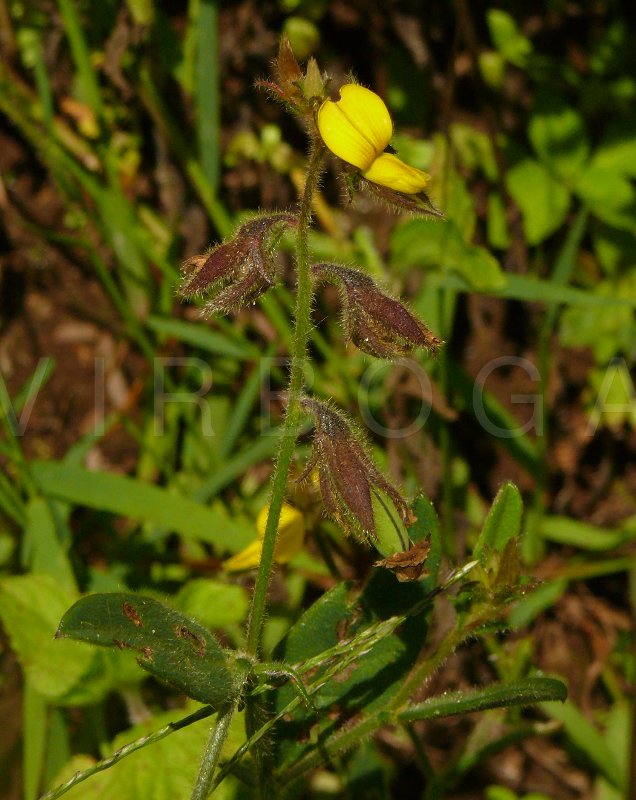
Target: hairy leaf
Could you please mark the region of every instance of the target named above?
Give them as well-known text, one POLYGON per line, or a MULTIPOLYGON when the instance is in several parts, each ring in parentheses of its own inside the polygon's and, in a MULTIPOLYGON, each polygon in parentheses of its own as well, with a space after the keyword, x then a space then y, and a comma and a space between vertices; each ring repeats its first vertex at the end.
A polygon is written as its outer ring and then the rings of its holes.
POLYGON ((410 707, 398 715, 398 720, 405 723, 425 719, 433 719, 489 709, 532 704, 544 701, 565 701, 567 694, 566 686, 560 681, 550 678, 530 678, 507 684, 497 684, 473 690, 448 693, 430 699, 410 707))
POLYGON ((56 638, 70 638, 101 646, 116 646, 122 649, 131 649, 138 653, 138 662, 145 670, 174 686, 193 698, 216 707, 237 692, 241 678, 233 673, 224 651, 207 629, 180 613, 151 598, 125 593, 106 593, 86 596, 74 604, 63 617, 56 634, 56 638))

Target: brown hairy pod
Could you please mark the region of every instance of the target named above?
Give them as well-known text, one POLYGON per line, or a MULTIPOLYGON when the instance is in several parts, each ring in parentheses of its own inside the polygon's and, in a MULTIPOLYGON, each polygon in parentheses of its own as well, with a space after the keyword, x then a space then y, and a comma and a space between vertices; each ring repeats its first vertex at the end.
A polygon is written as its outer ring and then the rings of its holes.
POLYGON ((301 401, 302 409, 313 416, 315 421, 312 455, 300 479, 306 479, 315 468, 318 472, 319 482, 323 501, 328 514, 332 517, 349 533, 364 541, 374 541, 377 536, 372 499, 372 495, 378 490, 390 498, 404 522, 410 521, 410 511, 406 501, 399 492, 381 473, 371 458, 368 445, 362 433, 344 413, 323 402, 305 396, 301 401))
POLYGON ((203 311, 206 316, 215 313, 230 313, 252 303, 278 281, 278 269, 274 256, 276 245, 284 228, 297 225, 297 217, 289 212, 259 216, 243 224, 232 237, 205 254, 192 257, 182 265, 182 282, 178 292, 185 297, 203 295, 209 298, 203 311))
POLYGON ((328 263, 312 264, 312 272, 317 283, 330 282, 336 284, 341 298, 344 328, 349 339, 360 349, 372 355, 382 358, 391 358, 403 356, 415 347, 421 347, 433 352, 438 350, 442 342, 399 301, 382 291, 371 277, 356 269, 328 263))

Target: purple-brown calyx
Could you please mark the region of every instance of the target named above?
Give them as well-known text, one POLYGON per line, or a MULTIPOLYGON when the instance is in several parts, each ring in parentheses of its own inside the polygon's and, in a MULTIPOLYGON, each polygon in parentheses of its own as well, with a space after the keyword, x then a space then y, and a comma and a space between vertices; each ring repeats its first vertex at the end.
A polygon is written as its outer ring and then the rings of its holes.
POLYGON ((287 213, 279 213, 259 216, 243 224, 237 231, 234 236, 205 254, 192 257, 182 267, 183 277, 179 293, 184 296, 204 295, 209 298, 203 310, 206 315, 217 313, 231 313, 253 302, 278 281, 278 270, 274 255, 275 245, 284 228, 297 225, 297 216, 287 213))
POLYGON ((398 300, 391 297, 381 290, 372 278, 359 270, 331 263, 312 264, 312 272, 317 283, 330 282, 337 286, 341 299, 344 325, 347 336, 358 348, 372 355, 382 358, 391 358, 403 356, 414 348, 421 347, 433 352, 439 349, 441 341, 398 300))
POLYGON ((398 491, 382 474, 372 460, 362 434, 347 417, 344 413, 320 401, 306 397, 301 400, 302 409, 314 417, 315 425, 312 455, 301 477, 305 480, 316 468, 324 504, 328 514, 332 517, 348 532, 365 541, 374 540, 377 536, 373 509, 372 494, 378 490, 389 497, 406 523, 411 518, 408 504, 398 491))

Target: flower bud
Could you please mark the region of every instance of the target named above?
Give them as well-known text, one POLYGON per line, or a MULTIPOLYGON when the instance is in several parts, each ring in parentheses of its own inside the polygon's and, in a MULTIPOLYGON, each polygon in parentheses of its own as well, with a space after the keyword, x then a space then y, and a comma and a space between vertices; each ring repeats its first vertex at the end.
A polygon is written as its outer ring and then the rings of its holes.
POLYGON ((313 120, 314 110, 314 101, 323 101, 325 93, 325 84, 315 59, 311 57, 307 64, 306 74, 302 72, 287 36, 283 35, 280 40, 278 56, 274 64, 275 81, 263 80, 258 80, 255 85, 266 90, 277 100, 294 112, 304 116, 309 120, 313 120))
POLYGON ((322 76, 317 62, 315 58, 311 57, 308 62, 306 72, 302 84, 303 92, 307 100, 311 100, 315 98, 322 98, 325 93, 325 82, 322 76))
POLYGON ((194 256, 184 263, 182 270, 183 279, 179 291, 182 296, 206 295, 209 299, 204 308, 204 314, 231 313, 253 302, 278 280, 278 269, 274 257, 275 246, 283 228, 297 224, 297 217, 288 213, 259 216, 242 225, 232 238, 203 255, 194 256))
POLYGON ((313 416, 315 421, 312 455, 301 477, 303 480, 317 468, 322 497, 327 513, 332 517, 349 533, 364 541, 374 541, 377 536, 372 497, 378 489, 391 500, 403 521, 410 521, 410 513, 407 503, 397 490, 382 474, 373 462, 363 435, 343 413, 322 402, 306 397, 301 400, 302 409, 313 416))
POLYGON ((434 352, 440 348, 441 341, 399 301, 382 292, 373 279, 359 270, 330 263, 312 264, 312 272, 317 282, 332 282, 337 286, 341 299, 343 314, 343 322, 348 338, 363 351, 381 358, 401 357, 415 347, 422 347, 434 352))
POLYGON ((282 85, 286 87, 292 86, 302 78, 302 71, 294 53, 288 35, 284 35, 280 38, 278 55, 275 64, 277 75, 282 85))

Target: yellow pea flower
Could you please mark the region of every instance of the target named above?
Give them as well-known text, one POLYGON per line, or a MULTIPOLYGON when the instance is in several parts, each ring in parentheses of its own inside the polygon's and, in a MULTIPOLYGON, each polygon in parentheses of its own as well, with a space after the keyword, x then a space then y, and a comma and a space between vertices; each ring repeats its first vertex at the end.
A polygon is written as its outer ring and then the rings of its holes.
MULTIPOLYGON (((277 540, 274 558, 277 563, 282 564, 287 562, 300 552, 303 546, 305 529, 303 515, 295 508, 287 504, 283 504, 279 523, 277 540)), ((262 545, 270 505, 266 505, 260 512, 257 518, 256 525, 258 538, 249 544, 241 551, 225 561, 222 569, 227 572, 235 572, 257 568, 260 562, 262 553, 262 545)))
POLYGON ((317 125, 322 138, 328 149, 344 161, 358 168, 366 179, 374 183, 404 194, 416 194, 423 191, 429 180, 429 174, 406 164, 394 155, 384 152, 390 141, 393 133, 392 121, 385 104, 377 94, 357 84, 347 84, 341 87, 339 101, 325 100, 317 112, 317 125))

